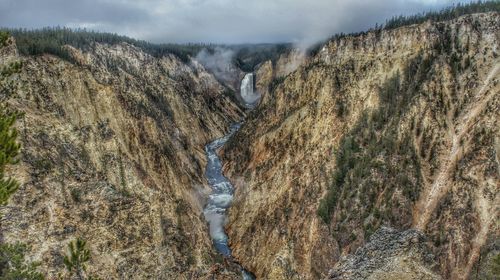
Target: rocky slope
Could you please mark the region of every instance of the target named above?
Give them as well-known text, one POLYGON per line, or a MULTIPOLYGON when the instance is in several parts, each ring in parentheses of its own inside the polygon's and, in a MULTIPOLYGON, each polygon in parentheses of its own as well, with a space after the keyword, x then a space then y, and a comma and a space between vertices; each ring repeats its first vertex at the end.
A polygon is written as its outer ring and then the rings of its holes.
POLYGON ((330 271, 328 279, 335 280, 360 279, 381 280, 394 279, 406 280, 416 279, 427 280, 442 279, 429 269, 434 265, 433 255, 429 254, 425 238, 422 233, 417 230, 412 229, 400 232, 390 228, 383 227, 370 237, 369 242, 359 249, 351 256, 340 260, 332 271, 330 271))
MULTIPOLYGON (((499 125, 500 103, 499 13, 484 13, 464 16, 447 22, 431 22, 388 30, 375 30, 355 37, 349 36, 329 41, 319 53, 273 85, 238 133, 227 145, 224 152, 225 171, 235 184, 236 194, 227 228, 235 257, 260 279, 316 279, 326 277, 329 270, 342 257, 346 257, 367 242, 368 238, 383 225, 402 230, 413 228, 424 233, 434 259, 429 261, 437 265, 427 271, 449 279, 463 279, 477 271, 496 248, 495 241, 498 237, 498 195, 500 138, 499 125)), ((272 77, 270 65, 261 68, 260 77, 272 77)), ((408 279, 419 276, 408 271, 408 279)))
POLYGON ((271 87, 273 87, 286 76, 295 70, 303 63, 307 60, 305 53, 299 49, 295 49, 289 50, 291 51, 281 54, 279 57, 274 63, 270 60, 264 62, 259 65, 255 71, 255 90, 263 96, 267 96, 271 87))
POLYGON ((22 61, 21 68, 0 77, 0 88, 3 100, 16 109, 24 112, 24 117, 17 122, 22 146, 21 162, 9 173, 21 182, 21 186, 7 206, 1 208, 1 232, 3 242, 22 242, 30 246, 28 258, 41 262, 41 269, 51 280, 64 270, 63 259, 68 242, 80 236, 89 244, 92 256, 86 272, 104 279, 187 279, 211 277, 212 273, 219 271, 219 279, 236 276, 215 263, 222 261, 213 249, 202 213, 203 196, 208 190, 203 174, 206 161, 203 148, 206 143, 224 134, 232 123, 244 117, 239 108, 223 94, 224 88, 198 63, 185 64, 172 55, 157 59, 128 44, 107 45, 96 44, 84 52, 67 46, 78 63, 73 64, 54 56, 22 57, 17 54, 13 39, 0 50, 0 68, 9 69, 22 61))

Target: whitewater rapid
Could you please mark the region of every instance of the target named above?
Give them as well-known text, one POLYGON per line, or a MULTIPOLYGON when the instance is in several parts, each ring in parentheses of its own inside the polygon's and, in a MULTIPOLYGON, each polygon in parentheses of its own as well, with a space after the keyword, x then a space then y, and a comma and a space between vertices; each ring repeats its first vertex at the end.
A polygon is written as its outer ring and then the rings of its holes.
MULTIPOLYGON (((222 163, 217 152, 241 126, 240 124, 233 124, 230 128, 230 132, 223 137, 211 142, 205 146, 205 150, 207 158, 207 164, 205 174, 206 178, 212 189, 212 193, 209 195, 207 203, 204 209, 204 215, 209 224, 210 235, 213 241, 214 246, 219 253, 231 260, 231 250, 228 244, 228 237, 224 229, 225 224, 227 220, 227 211, 232 202, 234 194, 234 189, 231 183, 222 173, 222 163)), ((247 280, 254 279, 252 275, 241 267, 243 279, 247 280)))

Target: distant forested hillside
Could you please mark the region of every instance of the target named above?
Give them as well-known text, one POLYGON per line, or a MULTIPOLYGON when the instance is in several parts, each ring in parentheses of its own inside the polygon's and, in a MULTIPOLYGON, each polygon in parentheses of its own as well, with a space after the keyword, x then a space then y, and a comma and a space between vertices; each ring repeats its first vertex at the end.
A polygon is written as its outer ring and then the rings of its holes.
POLYGON ((259 64, 268 60, 271 60, 273 63, 277 61, 281 55, 290 51, 293 47, 293 43, 282 43, 278 44, 252 44, 225 46, 232 49, 235 51, 234 64, 242 70, 246 72, 250 72, 254 70, 255 66, 259 64))
POLYGON ((171 43, 163 44, 157 44, 124 36, 111 33, 91 31, 84 29, 73 29, 62 27, 47 27, 42 29, 6 29, 0 30, 4 35, 8 33, 15 37, 17 46, 19 51, 22 55, 34 55, 51 54, 62 58, 73 63, 76 62, 64 46, 69 45, 84 50, 91 48, 94 43, 114 44, 125 42, 140 48, 147 53, 155 57, 161 57, 168 54, 175 55, 185 62, 189 62, 189 56, 194 57, 201 50, 205 48, 210 52, 214 51, 216 47, 220 47, 233 50, 235 54, 233 60, 234 64, 245 72, 253 71, 254 67, 260 63, 267 60, 276 61, 282 53, 289 51, 293 45, 289 44, 262 44, 222 45, 200 43, 182 44, 175 44, 171 43))
POLYGON ((95 43, 115 44, 125 42, 140 48, 147 53, 156 57, 161 57, 167 54, 174 54, 184 61, 188 61, 190 56, 196 55, 201 49, 210 46, 206 44, 154 44, 146 41, 133 39, 128 37, 110 33, 90 31, 83 29, 78 29, 74 30, 69 28, 53 27, 47 27, 47 28, 31 30, 23 29, 7 29, 6 31, 15 37, 17 46, 20 53, 24 55, 30 55, 53 54, 69 61, 74 62, 67 50, 62 46, 69 45, 81 49, 90 48, 95 43))

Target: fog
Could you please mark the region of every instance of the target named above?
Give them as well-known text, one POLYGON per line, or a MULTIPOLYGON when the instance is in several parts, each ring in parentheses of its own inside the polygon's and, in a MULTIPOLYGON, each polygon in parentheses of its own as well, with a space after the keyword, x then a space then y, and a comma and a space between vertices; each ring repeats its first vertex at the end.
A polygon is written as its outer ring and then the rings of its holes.
POLYGON ((204 49, 198 53, 195 59, 203 64, 218 80, 226 83, 230 83, 231 81, 238 80, 238 73, 234 68, 232 61, 235 54, 233 50, 227 48, 217 47, 212 51, 204 49))

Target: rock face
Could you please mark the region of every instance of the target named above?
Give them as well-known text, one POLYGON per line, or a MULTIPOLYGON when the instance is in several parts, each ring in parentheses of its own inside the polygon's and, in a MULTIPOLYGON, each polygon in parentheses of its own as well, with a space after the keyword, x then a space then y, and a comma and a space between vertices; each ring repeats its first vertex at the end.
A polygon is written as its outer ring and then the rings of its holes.
POLYGON ((429 250, 426 245, 426 241, 424 235, 416 230, 412 229, 400 232, 390 228, 382 227, 371 236, 369 242, 362 247, 357 249, 353 255, 339 261, 333 270, 329 272, 329 280, 367 279, 374 280, 378 279, 383 280, 394 280, 413 279, 431 280, 442 279, 428 268, 434 266, 434 259, 432 255, 428 254, 429 250))
POLYGON ((214 252, 202 212, 203 198, 208 190, 203 174, 206 161, 203 148, 210 140, 223 136, 231 123, 242 119, 243 114, 238 107, 223 94, 223 87, 195 61, 188 65, 171 55, 157 59, 128 44, 106 45, 97 44, 85 52, 68 46, 78 64, 73 64, 53 56, 22 57, 17 54, 15 44, 11 43, 0 50, 0 69, 15 61, 22 61, 20 72, 0 78, 1 97, 12 107, 25 113, 17 123, 22 145, 21 163, 8 172, 21 182, 21 186, 7 206, 1 208, 1 229, 3 242, 24 242, 31 248, 28 257, 42 263, 41 270, 51 279, 64 271, 63 258, 68 242, 80 236, 89 244, 91 255, 87 272, 103 279, 192 279, 209 277, 212 272, 220 271, 220 279, 236 277, 217 263, 218 255, 214 252))
POLYGON ((256 91, 262 96, 268 96, 269 89, 275 85, 287 75, 291 73, 307 60, 305 53, 297 49, 292 49, 291 51, 281 54, 279 58, 274 63, 270 60, 263 63, 258 66, 256 70, 255 77, 256 91))
MULTIPOLYGON (((235 137, 227 144, 223 155, 226 173, 235 185, 236 193, 227 228, 234 256, 260 279, 316 279, 326 277, 329 270, 340 258, 356 251, 383 224, 401 230, 415 228, 424 233, 431 242, 430 251, 435 256, 436 272, 444 278, 453 279, 467 278, 482 253, 481 249, 497 238, 499 163, 500 76, 499 41, 500 16, 497 12, 464 16, 447 22, 431 22, 388 30, 376 30, 354 37, 346 37, 329 41, 317 55, 309 59, 270 88, 235 137)), ((267 84, 258 78, 270 79, 273 65, 265 64, 257 72, 257 87, 267 84)))

